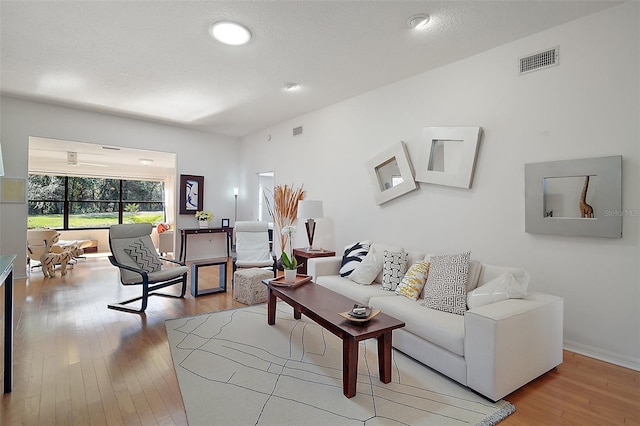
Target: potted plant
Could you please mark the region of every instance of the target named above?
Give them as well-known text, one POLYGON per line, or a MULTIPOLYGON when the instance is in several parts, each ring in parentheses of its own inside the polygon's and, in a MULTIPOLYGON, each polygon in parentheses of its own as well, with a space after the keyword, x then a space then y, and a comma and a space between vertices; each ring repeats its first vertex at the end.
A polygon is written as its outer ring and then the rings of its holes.
MULTIPOLYGON (((270 214, 274 220, 276 230, 280 230, 280 246, 284 252, 286 248, 286 239, 287 235, 283 231, 285 227, 293 225, 297 217, 298 202, 304 199, 306 195, 302 185, 297 188, 285 184, 275 186, 273 196, 273 206, 265 193, 265 203, 270 214)), ((278 260, 278 269, 285 269, 282 264, 283 260, 282 258, 278 260)))
POLYGON ((292 236, 295 231, 295 227, 293 225, 289 225, 282 228, 281 234, 285 237, 282 254, 282 263, 284 272, 285 282, 288 283, 294 283, 297 275, 297 269, 298 265, 297 260, 293 253, 293 249, 292 236), (286 248, 286 240, 288 239, 290 250, 290 255, 287 255, 286 248))
POLYGON ((201 211, 196 211, 195 216, 199 223, 199 227, 202 228, 208 228, 209 224, 209 222, 213 219, 214 215, 209 211, 203 211, 205 210, 201 211))

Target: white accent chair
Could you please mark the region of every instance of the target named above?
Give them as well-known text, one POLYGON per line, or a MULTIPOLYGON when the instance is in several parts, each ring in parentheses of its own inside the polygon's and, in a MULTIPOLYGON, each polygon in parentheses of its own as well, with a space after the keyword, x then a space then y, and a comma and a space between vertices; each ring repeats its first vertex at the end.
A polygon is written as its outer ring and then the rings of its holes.
POLYGON ((239 268, 268 268, 272 270, 275 278, 276 270, 276 257, 270 249, 268 226, 268 222, 246 221, 239 221, 235 223, 235 249, 233 253, 233 274, 239 268))

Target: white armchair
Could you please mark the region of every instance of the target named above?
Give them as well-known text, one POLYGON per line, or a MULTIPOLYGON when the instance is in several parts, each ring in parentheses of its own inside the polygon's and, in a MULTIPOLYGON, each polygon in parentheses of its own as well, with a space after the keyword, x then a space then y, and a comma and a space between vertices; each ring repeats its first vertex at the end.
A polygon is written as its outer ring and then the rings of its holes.
POLYGON ((272 269, 275 277, 276 271, 276 258, 270 249, 268 226, 268 222, 246 221, 240 221, 235 223, 235 249, 233 255, 233 273, 239 268, 267 268, 272 269))

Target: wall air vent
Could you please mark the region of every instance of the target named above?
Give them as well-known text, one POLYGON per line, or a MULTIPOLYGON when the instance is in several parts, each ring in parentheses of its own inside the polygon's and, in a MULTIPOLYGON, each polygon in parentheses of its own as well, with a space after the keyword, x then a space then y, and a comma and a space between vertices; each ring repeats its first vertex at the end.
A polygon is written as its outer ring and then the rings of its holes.
POLYGON ((519 59, 519 73, 520 75, 558 65, 559 63, 559 48, 557 45, 556 47, 535 53, 519 59))
POLYGON ((293 136, 301 135, 303 132, 303 128, 302 126, 298 126, 300 127, 293 128, 293 136))

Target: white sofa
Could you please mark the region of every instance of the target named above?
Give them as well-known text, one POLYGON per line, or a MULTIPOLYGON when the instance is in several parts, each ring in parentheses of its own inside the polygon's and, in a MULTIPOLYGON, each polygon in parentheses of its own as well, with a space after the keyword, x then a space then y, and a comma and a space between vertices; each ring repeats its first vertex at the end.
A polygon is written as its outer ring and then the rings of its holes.
MULTIPOLYGON (((421 306, 423 299, 413 300, 381 288, 382 272, 371 285, 361 285, 339 275, 342 256, 309 259, 308 272, 316 283, 390 315, 405 322, 407 326, 393 331, 393 347, 483 395, 492 401, 496 401, 562 363, 563 321, 563 298, 541 293, 530 293, 526 298, 505 300, 468 310, 463 316, 421 306)), ((515 268, 496 267, 470 260, 467 290, 472 290, 515 268)), ((408 265, 425 258, 426 253, 409 251, 408 265)))

